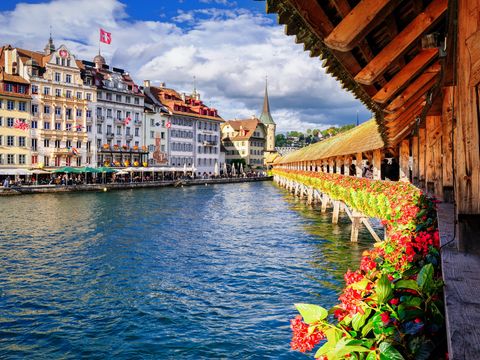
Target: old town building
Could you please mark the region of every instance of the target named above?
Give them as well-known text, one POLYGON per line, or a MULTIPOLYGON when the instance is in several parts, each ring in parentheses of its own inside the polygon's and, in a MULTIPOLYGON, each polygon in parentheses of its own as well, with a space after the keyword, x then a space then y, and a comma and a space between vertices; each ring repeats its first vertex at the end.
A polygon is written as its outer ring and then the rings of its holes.
POLYGON ((276 153, 275 146, 275 139, 276 125, 271 115, 270 110, 269 100, 268 95, 267 84, 266 82, 265 89, 264 101, 261 116, 260 114, 259 120, 265 125, 266 129, 266 133, 265 152, 266 157, 271 157, 271 155, 276 153))
POLYGON ((85 84, 92 83, 96 89, 96 100, 94 117, 89 124, 88 135, 93 147, 93 154, 97 165, 125 166, 142 164, 148 160, 148 151, 143 142, 144 97, 139 88, 134 82, 129 73, 122 69, 108 66, 105 61, 104 57, 98 54, 92 62, 82 61, 83 77, 85 84))
POLYGON ((18 52, 10 46, 0 47, 0 168, 11 168, 26 167, 30 166, 31 161, 30 152, 30 109, 31 103, 30 86, 27 80, 19 75, 19 59, 18 52))
POLYGON ((239 120, 234 120, 228 121, 222 125, 222 142, 225 149, 225 159, 228 164, 237 163, 241 163, 246 165, 250 168, 264 167, 264 153, 266 145, 267 131, 267 126, 261 122, 258 118, 252 117, 251 119, 239 120))
POLYGON ((194 168, 197 174, 213 174, 216 166, 220 169, 223 164, 220 163, 220 126, 224 120, 218 115, 217 110, 206 106, 200 99, 200 95, 195 89, 191 95, 181 94, 174 90, 166 87, 163 83, 160 87, 149 86, 149 91, 156 99, 168 109, 168 114, 165 114, 166 121, 166 125, 168 129, 168 144, 167 149, 168 162, 170 166, 181 167, 194 168))
POLYGON ((56 49, 51 36, 43 53, 22 49, 16 49, 19 59, 19 71, 22 76, 30 81, 32 97, 31 114, 31 166, 37 166, 56 167, 65 165, 80 166, 90 162, 89 147, 86 129, 88 119, 93 118, 89 104, 95 101, 95 90, 92 86, 84 85, 80 73, 79 62, 64 45, 56 49))

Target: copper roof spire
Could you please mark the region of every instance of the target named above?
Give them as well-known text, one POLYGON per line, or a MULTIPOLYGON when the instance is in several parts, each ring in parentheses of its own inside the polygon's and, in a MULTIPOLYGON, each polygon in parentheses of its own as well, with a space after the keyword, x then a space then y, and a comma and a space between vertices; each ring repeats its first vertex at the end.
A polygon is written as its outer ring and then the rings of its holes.
POLYGON ((266 75, 265 84, 265 91, 263 107, 262 113, 259 118, 263 124, 267 125, 271 124, 275 124, 275 123, 271 115, 270 110, 267 86, 268 88, 268 78, 266 75))

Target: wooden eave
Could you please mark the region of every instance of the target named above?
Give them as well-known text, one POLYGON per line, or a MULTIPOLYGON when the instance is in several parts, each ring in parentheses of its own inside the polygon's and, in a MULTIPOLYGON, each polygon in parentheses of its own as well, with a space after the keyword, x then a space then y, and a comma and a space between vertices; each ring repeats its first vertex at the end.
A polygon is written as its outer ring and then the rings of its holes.
POLYGON ((422 46, 424 36, 428 34, 437 34, 437 39, 443 40, 452 27, 446 23, 451 21, 448 0, 332 0, 328 1, 306 0, 267 0, 267 13, 278 13, 279 23, 284 24, 287 35, 295 35, 297 43, 303 43, 306 51, 310 51, 310 55, 321 59, 327 72, 340 82, 343 88, 351 92, 374 113, 382 138, 387 146, 398 143, 402 136, 408 136, 412 124, 418 123, 414 118, 426 115, 424 103, 433 86, 444 78, 445 61, 440 58, 439 44, 422 46))

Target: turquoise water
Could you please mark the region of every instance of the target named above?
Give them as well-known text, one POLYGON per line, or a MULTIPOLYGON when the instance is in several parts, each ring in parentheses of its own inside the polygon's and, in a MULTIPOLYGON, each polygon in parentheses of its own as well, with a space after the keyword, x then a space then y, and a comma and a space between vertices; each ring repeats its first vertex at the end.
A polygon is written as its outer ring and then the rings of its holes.
POLYGON ((350 226, 344 216, 339 226, 330 224, 330 216, 305 205, 271 183, 247 183, 241 184, 122 191, 101 193, 48 194, 0 198, 0 359, 306 359, 305 355, 290 350, 289 319, 296 315, 293 302, 308 302, 333 305, 343 284, 342 276, 347 268, 357 266, 361 252, 373 242, 364 232, 358 245, 349 243, 350 226))

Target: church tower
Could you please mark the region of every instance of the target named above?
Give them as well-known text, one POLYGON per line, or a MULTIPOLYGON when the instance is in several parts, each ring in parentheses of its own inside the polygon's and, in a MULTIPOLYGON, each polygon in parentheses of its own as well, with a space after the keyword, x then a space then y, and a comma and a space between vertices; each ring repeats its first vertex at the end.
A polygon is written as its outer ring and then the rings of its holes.
POLYGON ((50 36, 48 42, 45 47, 44 50, 45 55, 49 55, 56 51, 53 41, 51 30, 50 31, 50 36))
POLYGON ((266 79, 265 87, 265 91, 263 107, 262 112, 259 119, 265 126, 267 130, 267 133, 265 150, 267 153, 271 153, 275 152, 275 137, 276 125, 271 115, 270 110, 268 95, 268 89, 267 91, 268 83, 266 79))

